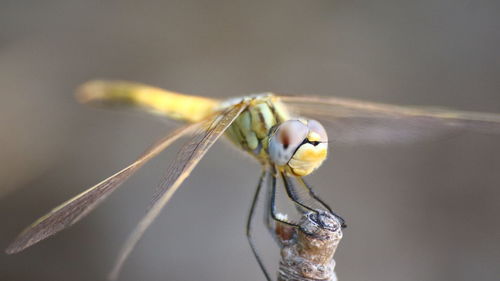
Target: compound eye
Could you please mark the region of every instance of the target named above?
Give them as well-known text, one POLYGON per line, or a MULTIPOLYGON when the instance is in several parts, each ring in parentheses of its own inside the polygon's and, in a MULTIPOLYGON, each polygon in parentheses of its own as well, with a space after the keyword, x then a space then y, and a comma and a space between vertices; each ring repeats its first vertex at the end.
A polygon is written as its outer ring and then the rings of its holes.
POLYGON ((271 158, 276 164, 280 165, 284 165, 290 160, 294 153, 307 137, 309 131, 308 126, 301 122, 297 120, 288 120, 279 125, 270 139, 269 144, 269 154, 271 158))
POLYGON ((308 133, 308 129, 306 125, 299 121, 295 120, 290 120, 281 124, 278 128, 275 134, 279 143, 281 143, 284 149, 288 149, 290 147, 296 148, 303 142, 306 137, 308 133))
POLYGON ((309 120, 307 125, 309 130, 308 140, 311 142, 315 142, 324 143, 328 142, 328 137, 325 129, 318 121, 314 120, 309 120))

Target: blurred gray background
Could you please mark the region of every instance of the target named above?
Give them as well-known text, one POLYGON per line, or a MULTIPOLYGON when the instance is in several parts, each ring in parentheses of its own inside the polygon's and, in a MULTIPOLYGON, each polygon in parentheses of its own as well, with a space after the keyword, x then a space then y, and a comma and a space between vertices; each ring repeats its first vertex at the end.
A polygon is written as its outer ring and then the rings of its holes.
MULTIPOLYGON (((227 97, 265 91, 341 96, 393 103, 445 106, 478 111, 500 112, 500 1, 429 0, 415 1, 118 1, 4 1, 0 1, 0 246, 4 249, 19 231, 48 210, 128 164, 149 145, 178 124, 130 112, 97 110, 79 105, 73 100, 73 88, 91 78, 110 78, 134 80, 174 90, 213 97, 227 97)), ((310 178, 320 195, 347 219, 349 225, 336 255, 339 280, 498 280, 500 273, 500 149, 498 136, 466 132, 451 137, 404 146, 334 146, 327 163, 310 178)), ((244 220, 260 169, 258 165, 223 142, 214 146, 141 241, 126 264, 121 280, 264 280, 244 237, 244 220)), ((0 280, 104 280, 122 243, 144 213, 165 169, 181 144, 175 145, 140 171, 91 215, 65 232, 12 257, 0 253, 0 280)), ((275 271, 279 252, 262 228, 257 228, 259 244, 270 270, 275 271)))

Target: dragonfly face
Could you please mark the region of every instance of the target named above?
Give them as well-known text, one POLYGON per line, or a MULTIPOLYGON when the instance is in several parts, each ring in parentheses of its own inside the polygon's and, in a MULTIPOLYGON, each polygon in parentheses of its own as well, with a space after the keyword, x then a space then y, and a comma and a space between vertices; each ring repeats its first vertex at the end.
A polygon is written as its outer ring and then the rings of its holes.
POLYGON ((297 176, 305 176, 309 174, 319 167, 326 158, 327 154, 328 137, 326 132, 322 125, 317 121, 313 120, 288 120, 276 126, 275 130, 272 131, 269 140, 268 150, 271 161, 284 168, 291 173, 297 176))
MULTIPOLYGON (((317 169, 326 158, 328 138, 325 129, 318 121, 296 118, 291 118, 283 104, 272 94, 254 95, 249 98, 248 106, 228 129, 226 134, 235 144, 248 152, 264 163, 271 165, 277 165, 280 170, 295 176, 305 176, 317 169)), ((239 98, 225 102, 231 106, 240 99, 239 98)))

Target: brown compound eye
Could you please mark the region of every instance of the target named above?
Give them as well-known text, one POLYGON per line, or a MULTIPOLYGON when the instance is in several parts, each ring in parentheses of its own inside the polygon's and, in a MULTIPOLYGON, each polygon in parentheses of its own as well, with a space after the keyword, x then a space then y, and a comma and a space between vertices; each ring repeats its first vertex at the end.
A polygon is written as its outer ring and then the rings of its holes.
POLYGON ((280 125, 276 132, 278 140, 283 146, 286 150, 289 147, 296 147, 300 145, 304 140, 307 136, 308 130, 307 126, 301 122, 296 120, 287 121, 280 125))
POLYGON ((304 141, 307 137, 309 130, 308 126, 301 122, 297 120, 288 120, 279 125, 270 139, 268 148, 269 154, 271 158, 276 164, 280 165, 284 165, 290 160, 294 153, 297 149, 304 141))
POLYGON ((281 130, 280 130, 278 135, 279 139, 279 140, 283 146, 284 149, 287 149, 290 144, 291 140, 290 136, 290 132, 287 131, 289 130, 283 129, 281 130))

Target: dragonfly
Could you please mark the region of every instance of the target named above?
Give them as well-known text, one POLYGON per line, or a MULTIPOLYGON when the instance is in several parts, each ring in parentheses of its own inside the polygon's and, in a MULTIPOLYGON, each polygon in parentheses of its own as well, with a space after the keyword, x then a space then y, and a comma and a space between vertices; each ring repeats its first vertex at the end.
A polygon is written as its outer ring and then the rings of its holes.
POLYGON ((275 222, 292 227, 299 227, 296 223, 279 215, 276 209, 276 181, 282 180, 287 197, 298 207, 309 212, 318 213, 317 209, 307 204, 299 194, 299 190, 305 191, 311 198, 339 220, 344 227, 344 220, 316 195, 312 188, 303 178, 312 173, 326 160, 330 143, 368 144, 409 142, 437 134, 468 129, 489 133, 500 133, 500 114, 481 113, 430 107, 401 106, 333 97, 299 96, 265 93, 221 100, 178 93, 134 82, 107 80, 92 80, 77 88, 77 100, 83 104, 99 106, 110 106, 123 105, 144 110, 165 117, 183 122, 183 125, 155 143, 134 161, 126 167, 53 209, 22 231, 6 250, 8 254, 17 253, 72 225, 84 217, 146 163, 180 138, 186 136, 191 137, 181 148, 176 158, 166 170, 165 177, 153 197, 151 206, 130 235, 119 254, 110 275, 111 279, 116 279, 126 259, 145 231, 152 223, 202 158, 217 140, 224 135, 238 148, 252 156, 263 167, 251 205, 246 225, 246 234, 252 251, 267 280, 272 280, 257 252, 252 235, 252 220, 259 195, 266 184, 270 200, 265 210, 275 222))

